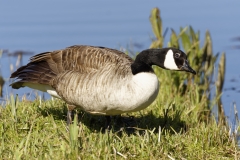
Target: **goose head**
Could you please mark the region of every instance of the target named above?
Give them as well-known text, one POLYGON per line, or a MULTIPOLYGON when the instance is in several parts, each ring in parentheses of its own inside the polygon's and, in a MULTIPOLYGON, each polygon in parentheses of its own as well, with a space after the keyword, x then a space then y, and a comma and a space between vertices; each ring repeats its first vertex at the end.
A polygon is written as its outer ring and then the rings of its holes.
POLYGON ((160 49, 148 49, 143 51, 138 54, 134 62, 131 67, 133 75, 134 74, 136 74, 140 72, 152 71, 151 65, 156 65, 164 69, 180 71, 184 71, 189 72, 193 74, 196 74, 196 71, 195 71, 191 68, 187 59, 187 55, 182 51, 178 49, 174 48, 164 48, 160 49))

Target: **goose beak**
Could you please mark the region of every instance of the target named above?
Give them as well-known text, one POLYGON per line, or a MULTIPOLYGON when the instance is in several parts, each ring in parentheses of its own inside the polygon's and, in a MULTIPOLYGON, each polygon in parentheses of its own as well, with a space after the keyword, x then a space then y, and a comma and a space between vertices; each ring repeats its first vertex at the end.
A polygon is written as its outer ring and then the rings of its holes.
POLYGON ((193 70, 188 63, 187 59, 186 61, 185 59, 183 66, 182 65, 181 70, 192 73, 192 74, 196 75, 196 71, 193 70))

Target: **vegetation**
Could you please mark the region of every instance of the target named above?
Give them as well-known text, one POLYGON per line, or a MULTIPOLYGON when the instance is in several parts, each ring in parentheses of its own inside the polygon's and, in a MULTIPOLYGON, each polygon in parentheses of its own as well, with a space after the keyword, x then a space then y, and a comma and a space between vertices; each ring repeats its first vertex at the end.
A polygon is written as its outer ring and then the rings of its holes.
MULTIPOLYGON (((170 41, 167 46, 182 47, 187 54, 191 65, 198 73, 196 76, 187 73, 173 72, 163 70, 158 68, 154 68, 155 72, 158 76, 161 83, 160 93, 154 103, 146 109, 139 112, 129 114, 125 114, 120 117, 115 117, 110 130, 104 130, 105 118, 101 116, 93 116, 81 111, 76 111, 74 122, 67 129, 66 122, 66 104, 62 101, 54 99, 45 101, 38 99, 31 101, 22 100, 21 103, 17 96, 12 96, 4 108, 0 106, 0 159, 239 159, 240 153, 236 145, 236 139, 231 133, 229 127, 225 124, 224 112, 223 117, 219 118, 217 123, 211 113, 211 109, 214 105, 219 104, 219 112, 222 112, 220 101, 222 85, 224 81, 224 53, 219 63, 218 78, 215 82, 213 78, 214 65, 218 56, 213 54, 211 46, 211 40, 209 32, 207 32, 204 45, 200 48, 199 39, 199 32, 195 33, 191 27, 181 28, 178 35, 172 29, 170 41), (211 96, 210 95, 212 88, 216 88, 216 92, 211 96)), ((162 34, 162 24, 158 9, 154 7, 150 18, 156 38, 153 41, 151 48, 164 47, 164 37, 162 34)))

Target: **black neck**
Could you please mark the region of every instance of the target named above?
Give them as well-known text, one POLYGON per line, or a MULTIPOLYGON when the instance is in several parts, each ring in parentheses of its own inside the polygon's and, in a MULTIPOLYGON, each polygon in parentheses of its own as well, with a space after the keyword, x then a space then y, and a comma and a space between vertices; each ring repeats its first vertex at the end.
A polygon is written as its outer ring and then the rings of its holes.
POLYGON ((134 75, 141 72, 153 72, 152 65, 156 65, 160 67, 164 68, 165 53, 165 49, 148 49, 139 53, 136 58, 134 62, 131 66, 132 71, 133 75, 134 75))

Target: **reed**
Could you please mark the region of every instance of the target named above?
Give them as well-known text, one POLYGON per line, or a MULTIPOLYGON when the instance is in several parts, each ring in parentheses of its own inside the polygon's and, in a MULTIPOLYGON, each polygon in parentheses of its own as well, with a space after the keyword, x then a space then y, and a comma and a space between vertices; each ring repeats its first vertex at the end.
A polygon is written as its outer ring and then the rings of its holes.
MULTIPOLYGON (((199 120, 203 120, 208 121, 211 114, 211 109, 214 105, 218 105, 218 122, 226 125, 226 121, 221 101, 221 97, 225 74, 225 53, 222 53, 220 61, 216 61, 220 53, 214 54, 213 52, 211 36, 209 31, 206 31, 205 36, 204 45, 200 47, 200 32, 195 32, 191 26, 186 26, 188 27, 180 28, 178 35, 172 28, 171 31, 170 40, 167 44, 168 47, 173 47, 180 48, 184 50, 192 67, 196 70, 197 74, 196 76, 189 74, 183 74, 175 72, 167 73, 168 72, 157 68, 155 69, 159 76, 161 82, 163 83, 172 79, 174 80, 173 84, 176 84, 172 88, 172 92, 175 96, 179 94, 184 97, 185 97, 193 87, 198 93, 195 98, 200 100, 205 99, 206 103, 198 107, 198 116, 199 120), (216 65, 218 65, 218 78, 214 80, 214 70, 216 65), (213 87, 216 88, 216 92, 213 92, 213 87), (161 79, 163 73, 164 75, 165 79, 161 79)), ((164 36, 162 33, 162 22, 160 16, 160 12, 158 8, 154 8, 151 13, 150 20, 155 38, 149 48, 162 48, 164 45, 164 36)), ((163 84, 164 87, 167 84, 163 84)))

